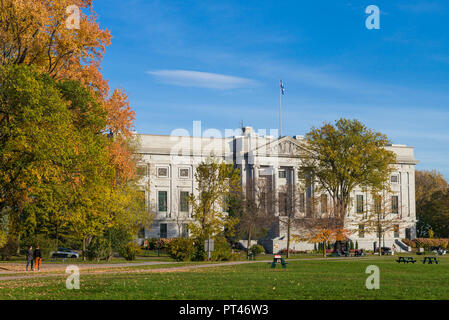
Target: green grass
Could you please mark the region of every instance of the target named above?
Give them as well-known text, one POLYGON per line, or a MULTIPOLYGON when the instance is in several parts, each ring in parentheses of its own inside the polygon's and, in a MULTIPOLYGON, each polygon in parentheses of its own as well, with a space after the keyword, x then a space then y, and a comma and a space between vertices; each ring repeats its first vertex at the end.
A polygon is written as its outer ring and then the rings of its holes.
MULTIPOLYGON (((400 265, 393 261, 397 257, 374 257, 369 259, 347 260, 306 260, 290 261, 287 269, 271 269, 268 263, 260 263, 202 269, 168 273, 137 273, 85 275, 81 272, 81 290, 66 290, 64 277, 0 281, 0 299, 449 299, 449 257, 441 257, 439 265, 423 265, 419 256, 416 264, 400 265), (380 290, 366 290, 365 283, 367 276, 364 269, 371 264, 378 265, 381 273, 380 290)), ((149 269, 136 267, 135 270, 149 269)))

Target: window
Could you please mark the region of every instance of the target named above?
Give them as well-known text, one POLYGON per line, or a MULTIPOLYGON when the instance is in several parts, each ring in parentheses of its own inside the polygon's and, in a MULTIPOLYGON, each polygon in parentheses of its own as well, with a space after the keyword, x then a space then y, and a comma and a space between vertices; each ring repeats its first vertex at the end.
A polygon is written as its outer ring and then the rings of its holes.
POLYGON ((147 174, 147 167, 143 165, 138 165, 136 169, 136 173, 138 177, 145 177, 147 174))
POLYGON ((160 178, 168 178, 168 167, 158 167, 157 170, 157 177, 160 178))
POLYGON ((322 194, 321 197, 321 212, 323 213, 327 213, 328 211, 328 199, 326 194, 322 194))
POLYGON ((182 191, 180 193, 180 211, 183 212, 188 212, 189 210, 189 205, 188 201, 189 193, 190 192, 182 191))
POLYGON ((182 178, 189 178, 190 176, 189 168, 180 168, 179 171, 179 177, 182 178))
POLYGON ((364 238, 365 233, 365 229, 363 224, 361 224, 359 225, 358 234, 359 238, 364 238))
POLYGON ((160 226, 160 238, 167 238, 167 224, 165 223, 161 223, 160 226))
POLYGON ((188 224, 182 224, 182 232, 181 237, 186 238, 190 237, 189 236, 188 224))
POLYGON ((391 183, 399 183, 399 179, 398 175, 392 175, 390 179, 391 183))
POLYGON ((305 211, 305 194, 303 191, 301 194, 300 192, 299 199, 299 209, 301 213, 304 213, 305 211))
POLYGON ((397 196, 392 196, 392 213, 398 214, 399 212, 399 197, 397 196))
POLYGON ((399 225, 394 225, 394 238, 399 238, 400 234, 400 232, 399 225))
POLYGON ((287 195, 285 192, 281 192, 278 194, 279 208, 279 214, 282 216, 286 216, 287 214, 287 195))
POLYGON ((278 177, 281 178, 286 178, 286 171, 284 170, 280 170, 278 173, 278 177))
POLYGON ((380 195, 375 195, 374 198, 374 208, 375 214, 381 214, 382 212, 382 196, 380 195))
POLYGON ((159 191, 158 194, 158 211, 161 212, 166 212, 167 210, 167 191, 159 191))
POLYGON ((364 211, 364 196, 362 195, 357 195, 356 198, 356 209, 357 213, 363 213, 364 211))

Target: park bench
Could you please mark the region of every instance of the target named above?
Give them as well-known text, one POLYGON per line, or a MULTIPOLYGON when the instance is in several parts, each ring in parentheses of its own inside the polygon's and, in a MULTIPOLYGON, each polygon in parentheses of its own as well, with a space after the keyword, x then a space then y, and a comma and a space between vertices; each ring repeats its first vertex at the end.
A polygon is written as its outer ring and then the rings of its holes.
POLYGON ((426 256, 425 258, 424 256, 423 263, 424 265, 427 261, 428 264, 434 264, 432 263, 438 264, 438 259, 436 257, 426 256))
POLYGON ((275 255, 271 264, 271 268, 276 268, 277 263, 282 265, 282 268, 286 268, 287 266, 287 262, 285 262, 284 258, 280 255, 275 255))
POLYGON ((395 261, 399 263, 403 262, 404 264, 407 263, 414 263, 417 261, 412 258, 414 257, 399 257, 398 260, 395 261))

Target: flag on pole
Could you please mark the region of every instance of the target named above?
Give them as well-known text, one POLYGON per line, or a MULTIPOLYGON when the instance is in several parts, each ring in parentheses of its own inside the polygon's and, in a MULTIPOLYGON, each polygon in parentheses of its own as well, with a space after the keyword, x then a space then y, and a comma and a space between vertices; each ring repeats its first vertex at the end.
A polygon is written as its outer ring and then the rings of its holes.
POLYGON ((280 81, 280 86, 281 94, 284 95, 285 93, 285 88, 283 83, 281 79, 280 81))

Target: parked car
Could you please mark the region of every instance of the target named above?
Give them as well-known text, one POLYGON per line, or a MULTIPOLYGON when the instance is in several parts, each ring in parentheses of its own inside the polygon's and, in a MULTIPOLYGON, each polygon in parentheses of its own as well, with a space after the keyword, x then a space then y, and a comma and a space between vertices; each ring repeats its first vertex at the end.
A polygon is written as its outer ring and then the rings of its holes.
POLYGON ((78 253, 75 251, 65 248, 58 248, 58 251, 57 251, 52 254, 52 258, 79 258, 79 253, 78 253))
POLYGON ((387 247, 382 247, 381 249, 382 255, 391 255, 391 248, 387 247))

